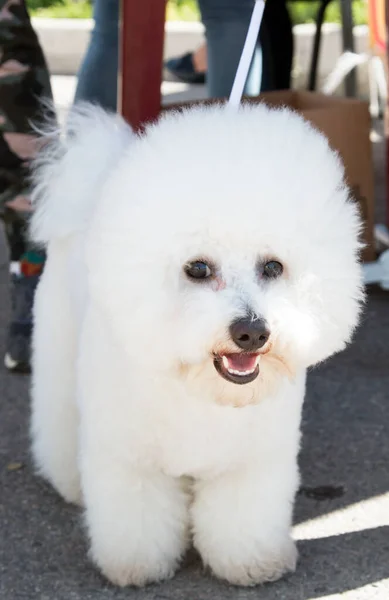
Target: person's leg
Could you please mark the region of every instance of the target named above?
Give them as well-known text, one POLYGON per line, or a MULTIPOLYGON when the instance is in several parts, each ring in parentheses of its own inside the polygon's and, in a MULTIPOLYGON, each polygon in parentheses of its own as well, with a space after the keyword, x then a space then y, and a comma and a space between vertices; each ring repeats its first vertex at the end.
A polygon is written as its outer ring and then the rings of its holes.
POLYGON ((291 85, 291 79, 293 56, 294 49, 292 23, 286 2, 285 0, 272 0, 266 3, 264 14, 264 22, 268 36, 269 46, 273 67, 273 75, 274 89, 278 90, 289 89, 291 85))
POLYGON ((95 23, 87 51, 79 72, 78 81, 75 97, 75 102, 86 101, 96 103, 108 110, 116 111, 117 105, 117 86, 119 39, 119 0, 94 0, 94 17, 95 23))
POLYGON ((11 248, 11 260, 21 261, 22 271, 20 275, 13 275, 13 309, 7 344, 6 367, 15 370, 28 369, 32 323, 31 310, 36 284, 44 262, 44 252, 31 252, 26 241, 25 231, 29 208, 29 162, 36 152, 36 139, 31 124, 39 120, 42 109, 42 99, 52 99, 49 76, 42 50, 31 24, 24 0, 0 0, 0 206, 1 216, 5 223, 11 248))
POLYGON ((262 73, 261 88, 261 92, 276 90, 275 79, 275 75, 274 71, 275 67, 273 57, 271 42, 271 38, 268 24, 266 20, 266 16, 264 13, 264 16, 259 35, 259 40, 262 53, 262 62, 261 67, 262 73))
POLYGON ((31 24, 24 0, 0 0, 0 203, 2 211, 6 205, 21 213, 28 209, 28 162, 33 156, 36 149, 35 144, 36 137, 30 124, 38 121, 42 110, 42 98, 51 99, 52 95, 49 76, 43 53, 31 24))
MULTIPOLYGON (((199 4, 203 21, 206 31, 206 36, 208 47, 208 92, 210 97, 224 97, 230 94, 249 26, 254 6, 254 0, 199 0, 199 4)), ((257 95, 260 91, 262 76, 262 56, 260 46, 258 45, 253 59, 245 89, 245 93, 249 95, 257 95)))

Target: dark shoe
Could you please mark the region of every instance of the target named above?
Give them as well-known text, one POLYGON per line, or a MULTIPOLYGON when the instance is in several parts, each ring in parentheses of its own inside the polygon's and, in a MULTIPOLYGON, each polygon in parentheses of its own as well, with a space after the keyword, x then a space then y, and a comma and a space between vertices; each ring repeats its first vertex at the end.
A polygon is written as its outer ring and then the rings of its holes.
POLYGON ((195 70, 192 57, 192 53, 188 53, 180 57, 170 59, 164 63, 168 72, 183 82, 189 84, 204 84, 206 80, 206 74, 195 70))
POLYGON ((12 321, 8 331, 7 348, 4 360, 5 367, 11 372, 27 374, 31 372, 31 361, 32 311, 35 292, 39 279, 39 275, 29 276, 12 275, 12 321))

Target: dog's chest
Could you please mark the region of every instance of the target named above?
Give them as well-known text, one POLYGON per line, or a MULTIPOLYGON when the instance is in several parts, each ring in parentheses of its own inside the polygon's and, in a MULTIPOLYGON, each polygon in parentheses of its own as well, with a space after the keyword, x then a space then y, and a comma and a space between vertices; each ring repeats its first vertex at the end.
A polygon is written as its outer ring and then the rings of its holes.
POLYGON ((186 475, 196 478, 213 477, 228 470, 241 467, 253 462, 266 462, 277 453, 280 447, 297 447, 302 403, 304 395, 305 373, 291 386, 287 381, 274 396, 262 399, 258 404, 239 408, 224 406, 202 400, 195 396, 175 393, 176 388, 165 382, 163 400, 160 394, 147 393, 137 405, 138 409, 128 421, 133 423, 131 451, 136 453, 139 459, 171 476, 178 477, 186 475))
POLYGON ((259 409, 252 408, 243 410, 229 409, 220 410, 219 407, 186 406, 177 408, 174 412, 164 411, 161 415, 154 414, 154 418, 150 424, 150 432, 152 436, 154 451, 154 458, 159 468, 168 474, 176 477, 184 475, 199 477, 211 476, 220 471, 233 468, 247 461, 253 452, 259 453, 264 437, 258 417, 259 409))

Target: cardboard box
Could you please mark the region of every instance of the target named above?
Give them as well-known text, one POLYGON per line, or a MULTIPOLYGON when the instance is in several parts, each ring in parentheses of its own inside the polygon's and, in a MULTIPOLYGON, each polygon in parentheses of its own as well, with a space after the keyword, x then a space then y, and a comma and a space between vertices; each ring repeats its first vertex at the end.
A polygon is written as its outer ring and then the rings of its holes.
MULTIPOLYGON (((373 236, 374 218, 374 187, 372 157, 370 137, 370 116, 367 103, 355 99, 334 97, 310 92, 287 90, 263 93, 257 98, 244 99, 244 102, 254 103, 263 102, 270 106, 287 106, 295 110, 309 121, 328 138, 330 144, 340 155, 345 166, 347 182, 353 195, 354 200, 358 203, 364 223, 363 241, 367 245, 362 254, 363 261, 368 262, 375 259, 373 236)), ((204 103, 202 100, 197 102, 170 106, 166 110, 181 109, 185 106, 204 103)), ((204 102, 210 104, 218 101, 208 100, 204 102)))

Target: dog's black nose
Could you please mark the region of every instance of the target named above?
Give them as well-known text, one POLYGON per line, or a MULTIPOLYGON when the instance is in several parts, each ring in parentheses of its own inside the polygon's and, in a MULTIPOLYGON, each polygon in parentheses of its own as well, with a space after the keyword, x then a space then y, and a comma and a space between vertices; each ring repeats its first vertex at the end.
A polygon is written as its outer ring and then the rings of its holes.
POLYGON ((264 346, 269 338, 270 334, 266 322, 262 319, 256 319, 254 320, 250 317, 246 317, 238 320, 232 323, 229 329, 231 338, 237 346, 243 350, 250 352, 254 352, 264 346))

